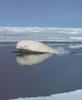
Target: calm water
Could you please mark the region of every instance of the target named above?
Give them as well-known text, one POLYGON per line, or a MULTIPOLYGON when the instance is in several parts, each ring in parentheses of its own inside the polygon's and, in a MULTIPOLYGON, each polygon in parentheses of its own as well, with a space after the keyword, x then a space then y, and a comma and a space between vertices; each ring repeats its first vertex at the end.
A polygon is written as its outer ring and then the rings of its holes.
POLYGON ((53 46, 52 47, 57 48, 60 52, 60 54, 59 55, 43 54, 18 54, 16 51, 16 50, 15 46, 0 46, 0 100, 7 100, 22 97, 33 97, 44 96, 48 96, 54 94, 73 91, 80 89, 82 89, 82 53, 81 44, 79 45, 75 45, 74 47, 73 43, 71 46, 66 44, 58 44, 57 43, 55 47, 53 44, 49 44, 53 46), (61 45, 61 47, 59 46, 61 45))

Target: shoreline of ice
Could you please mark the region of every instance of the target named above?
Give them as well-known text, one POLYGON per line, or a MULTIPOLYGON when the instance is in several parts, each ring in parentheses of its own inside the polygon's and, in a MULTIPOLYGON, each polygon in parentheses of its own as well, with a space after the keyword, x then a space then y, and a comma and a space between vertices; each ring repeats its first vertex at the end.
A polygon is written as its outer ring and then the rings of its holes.
POLYGON ((54 94, 49 96, 35 97, 27 97, 23 98, 21 97, 14 99, 9 99, 12 100, 82 100, 82 89, 78 90, 77 90, 64 93, 54 94))

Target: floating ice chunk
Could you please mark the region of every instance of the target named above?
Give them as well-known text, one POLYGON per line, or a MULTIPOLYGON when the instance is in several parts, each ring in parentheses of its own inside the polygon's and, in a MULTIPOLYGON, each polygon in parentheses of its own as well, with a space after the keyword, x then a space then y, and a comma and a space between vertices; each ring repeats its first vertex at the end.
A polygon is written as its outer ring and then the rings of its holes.
POLYGON ((49 47, 46 45, 40 42, 31 40, 22 40, 18 42, 16 46, 17 49, 21 51, 27 51, 34 52, 47 53, 56 53, 58 52, 53 49, 54 48, 49 47))

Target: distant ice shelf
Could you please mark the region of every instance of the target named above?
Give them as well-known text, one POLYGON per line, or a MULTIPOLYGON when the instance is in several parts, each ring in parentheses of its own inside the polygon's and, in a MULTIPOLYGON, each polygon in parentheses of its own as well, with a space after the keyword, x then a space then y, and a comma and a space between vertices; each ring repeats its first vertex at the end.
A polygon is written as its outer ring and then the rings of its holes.
POLYGON ((55 42, 82 42, 82 28, 70 28, 62 27, 64 28, 60 27, 0 27, 0 42, 16 42, 22 40, 36 40, 40 41, 55 42))

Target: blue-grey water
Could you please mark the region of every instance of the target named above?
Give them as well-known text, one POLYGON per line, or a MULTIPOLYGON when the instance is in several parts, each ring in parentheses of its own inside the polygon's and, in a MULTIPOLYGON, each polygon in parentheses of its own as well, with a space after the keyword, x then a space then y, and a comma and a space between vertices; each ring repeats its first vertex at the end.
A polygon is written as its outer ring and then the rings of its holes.
POLYGON ((0 49, 0 100, 8 100, 17 98, 27 98, 25 99, 21 99, 22 100, 61 100, 62 96, 60 96, 60 99, 56 99, 58 98, 50 95, 53 95, 65 93, 69 93, 72 91, 76 91, 75 94, 67 96, 67 99, 64 99, 64 96, 62 100, 82 100, 82 77, 82 43, 53 43, 51 42, 47 43, 46 44, 56 49, 61 53, 57 54, 53 54, 55 55, 49 54, 20 54, 16 52, 15 44, 9 44, 7 43, 1 44, 0 49), (72 96, 78 99, 68 99, 72 96), (37 97, 44 97, 44 99, 39 98, 37 97), (51 96, 51 99, 45 97, 48 97, 51 96), (80 92, 77 92, 78 91, 80 92), (35 96, 35 99, 34 98, 35 96))

